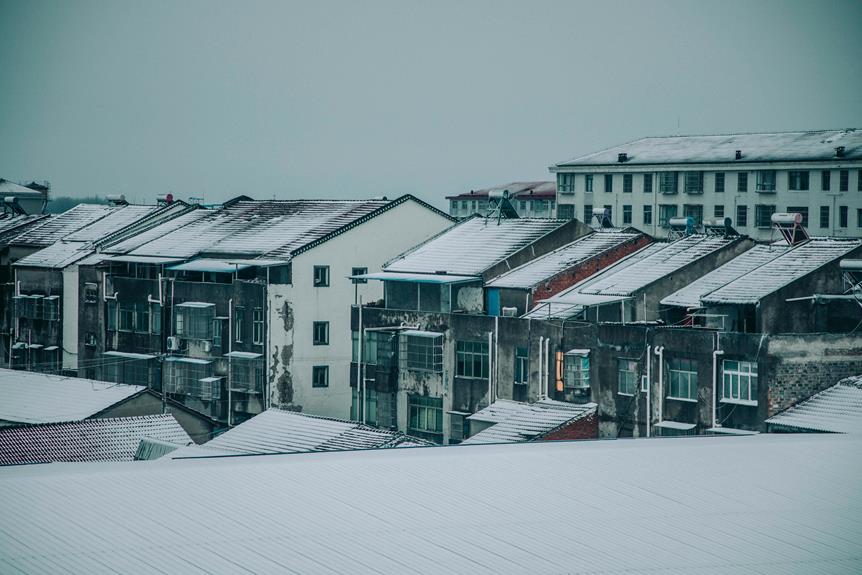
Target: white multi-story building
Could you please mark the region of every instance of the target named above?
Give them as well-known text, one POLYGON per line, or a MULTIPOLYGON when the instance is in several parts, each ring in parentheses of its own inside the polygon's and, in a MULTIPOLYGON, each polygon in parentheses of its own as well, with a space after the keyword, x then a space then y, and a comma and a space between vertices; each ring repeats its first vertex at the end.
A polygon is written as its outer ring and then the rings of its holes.
POLYGON ((508 193, 508 199, 520 218, 556 218, 556 184, 551 181, 540 181, 538 182, 514 182, 494 187, 475 190, 456 195, 445 197, 449 202, 449 213, 452 217, 461 218, 469 217, 475 214, 486 215, 489 209, 489 196, 495 193, 508 193))
POLYGON ((630 225, 648 233, 661 237, 669 219, 678 216, 693 216, 698 226, 705 219, 730 218, 734 228, 758 241, 768 241, 772 236, 770 217, 773 212, 800 212, 812 236, 862 237, 862 130, 841 130, 724 135, 649 137, 559 163, 549 168, 557 177, 557 217, 589 220, 595 208, 610 208, 614 225, 630 225))

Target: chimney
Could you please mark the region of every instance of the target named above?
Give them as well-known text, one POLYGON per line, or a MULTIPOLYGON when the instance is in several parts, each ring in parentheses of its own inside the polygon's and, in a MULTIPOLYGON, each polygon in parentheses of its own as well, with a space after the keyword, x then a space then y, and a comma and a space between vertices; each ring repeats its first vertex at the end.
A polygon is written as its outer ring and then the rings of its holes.
POLYGON ((740 150, 736 150, 735 153, 735 159, 738 160, 742 159, 742 151, 740 150))
POLYGON ((839 146, 835 148, 835 153, 836 157, 841 158, 843 158, 845 154, 845 146, 839 146))
POLYGON ((628 158, 627 153, 623 152, 618 154, 618 162, 621 163, 628 161, 628 158))

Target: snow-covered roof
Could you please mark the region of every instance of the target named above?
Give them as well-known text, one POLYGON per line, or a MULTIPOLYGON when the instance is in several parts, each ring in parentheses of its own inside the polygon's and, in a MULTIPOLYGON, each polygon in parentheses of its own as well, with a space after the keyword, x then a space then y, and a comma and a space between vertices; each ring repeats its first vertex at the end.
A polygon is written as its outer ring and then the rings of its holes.
POLYGON ((403 433, 379 429, 356 422, 327 418, 273 408, 266 411, 229 430, 203 445, 180 449, 170 454, 170 458, 201 456, 205 455, 285 453, 378 448, 398 446, 406 437, 403 433))
POLYGON ((92 244, 83 242, 74 242, 58 241, 58 242, 31 254, 15 262, 14 266, 53 268, 63 268, 76 262, 84 258, 94 252, 92 244))
POLYGON ((556 197, 556 183, 552 181, 534 181, 532 182, 513 182, 488 188, 484 188, 446 197, 446 199, 470 200, 473 199, 486 199, 491 192, 497 192, 508 191, 511 199, 525 200, 534 197, 545 199, 556 197))
POLYGON ((94 242, 148 217, 162 208, 155 205, 121 205, 115 211, 77 231, 63 238, 68 241, 94 242))
POLYGON ((47 246, 74 233, 91 224, 123 208, 122 206, 115 206, 99 204, 79 204, 55 217, 48 218, 42 223, 28 229, 13 239, 10 243, 16 245, 41 246, 47 246))
POLYGON ((567 223, 563 220, 537 219, 503 219, 498 224, 497 220, 474 217, 457 224, 390 261, 384 267, 386 271, 421 273, 445 272, 450 275, 477 276, 503 260, 567 223))
POLYGON ((862 245, 862 240, 815 238, 788 251, 746 274, 702 296, 701 302, 711 304, 752 304, 810 273, 848 254, 862 245))
POLYGON ((862 434, 862 375, 843 379, 835 385, 784 411, 766 420, 767 424, 804 431, 856 434, 862 434))
POLYGON ((567 423, 595 413, 597 407, 595 403, 579 404, 566 403, 548 399, 544 399, 533 403, 524 403, 507 400, 499 400, 467 418, 486 422, 490 421, 496 423, 465 440, 462 444, 501 443, 530 441, 541 437, 567 423))
POLYGON ((763 574, 862 572, 862 491, 860 487, 862 438, 846 435, 763 435, 746 437, 699 437, 579 442, 548 442, 173 461, 100 463, 7 467, 0 472, 0 571, 18 573, 172 573, 187 571, 215 574, 243 573, 434 574, 658 573, 676 575, 752 572, 763 574))
MULTIPOLYGON (((159 238, 167 236, 186 226, 212 216, 213 210, 201 209, 195 209, 168 221, 162 223, 148 230, 141 232, 117 242, 105 248, 106 252, 117 254, 128 254, 139 248, 152 242, 159 238)), ((149 254, 139 254, 138 255, 146 256, 149 254)), ((175 258, 175 256, 166 256, 168 257, 175 258)))
POLYGON ((837 160, 836 151, 837 146, 845 146, 843 160, 862 160, 862 129, 798 132, 648 137, 555 164, 557 168, 568 167, 605 165, 621 166, 651 164, 708 163, 732 163, 837 160), (735 150, 741 150, 742 160, 735 160, 735 150), (621 153, 627 154, 627 160, 622 163, 618 161, 621 153))
POLYGON ((0 421, 32 424, 76 421, 90 417, 145 390, 142 386, 115 384, 106 382, 23 371, 0 369, 0 421))
POLYGON ((185 445, 193 441, 170 413, 135 417, 91 419, 82 421, 0 428, 0 465, 8 465, 57 462, 108 461, 132 461, 142 438, 150 438, 185 445))
POLYGON ((47 214, 20 215, 14 214, 0 214, 0 243, 4 244, 9 240, 19 235, 23 232, 25 227, 32 227, 42 220, 46 220, 51 217, 47 214))
POLYGON ((631 229, 608 232, 599 232, 590 234, 505 273, 487 283, 488 287, 529 289, 538 285, 544 281, 581 263, 597 256, 626 242, 631 241, 642 235, 639 231, 631 229))
POLYGON ((661 304, 691 308, 701 307, 701 298, 721 287, 753 271, 759 267, 779 257, 788 251, 790 247, 786 245, 757 245, 723 265, 661 300, 661 304))

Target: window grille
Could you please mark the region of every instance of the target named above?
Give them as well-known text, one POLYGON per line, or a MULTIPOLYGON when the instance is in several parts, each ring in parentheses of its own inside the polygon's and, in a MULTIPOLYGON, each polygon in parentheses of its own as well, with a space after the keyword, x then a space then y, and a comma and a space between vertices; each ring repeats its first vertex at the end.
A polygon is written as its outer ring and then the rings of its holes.
POLYGON ((442 373, 443 355, 443 335, 431 332, 422 333, 412 332, 402 336, 402 368, 414 371, 428 371, 442 373))
POLYGON ((590 385, 590 364, 589 355, 580 353, 573 353, 569 352, 564 355, 564 387, 570 389, 589 389, 590 385))
MULTIPOLYGON (((180 337, 186 339, 207 340, 211 341, 213 338, 213 321, 215 318, 215 305, 210 303, 190 302, 186 302, 176 306, 175 313, 175 334, 180 337)), ((122 328, 122 311, 121 313, 121 330, 122 328)))

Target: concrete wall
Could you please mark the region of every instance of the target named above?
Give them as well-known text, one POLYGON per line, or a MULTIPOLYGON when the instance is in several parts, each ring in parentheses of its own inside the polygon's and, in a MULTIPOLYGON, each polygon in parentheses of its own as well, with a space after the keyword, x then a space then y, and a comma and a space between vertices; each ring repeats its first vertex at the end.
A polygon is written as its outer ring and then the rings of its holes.
POLYGON ((352 345, 350 329, 350 305, 358 294, 366 302, 380 300, 383 296, 382 281, 355 285, 348 279, 354 267, 366 267, 370 272, 379 271, 384 263, 417 244, 451 226, 451 220, 412 201, 407 201, 352 229, 293 258, 292 285, 272 286, 269 298, 270 341, 269 346, 269 378, 273 405, 319 415, 343 418, 349 418, 351 404, 350 369, 352 345), (329 321, 329 345, 316 346, 311 342, 314 321, 329 321), (325 388, 312 388, 312 368, 316 365, 329 366, 329 386, 325 388), (318 264, 330 267, 330 287, 314 287, 313 270, 318 264))

